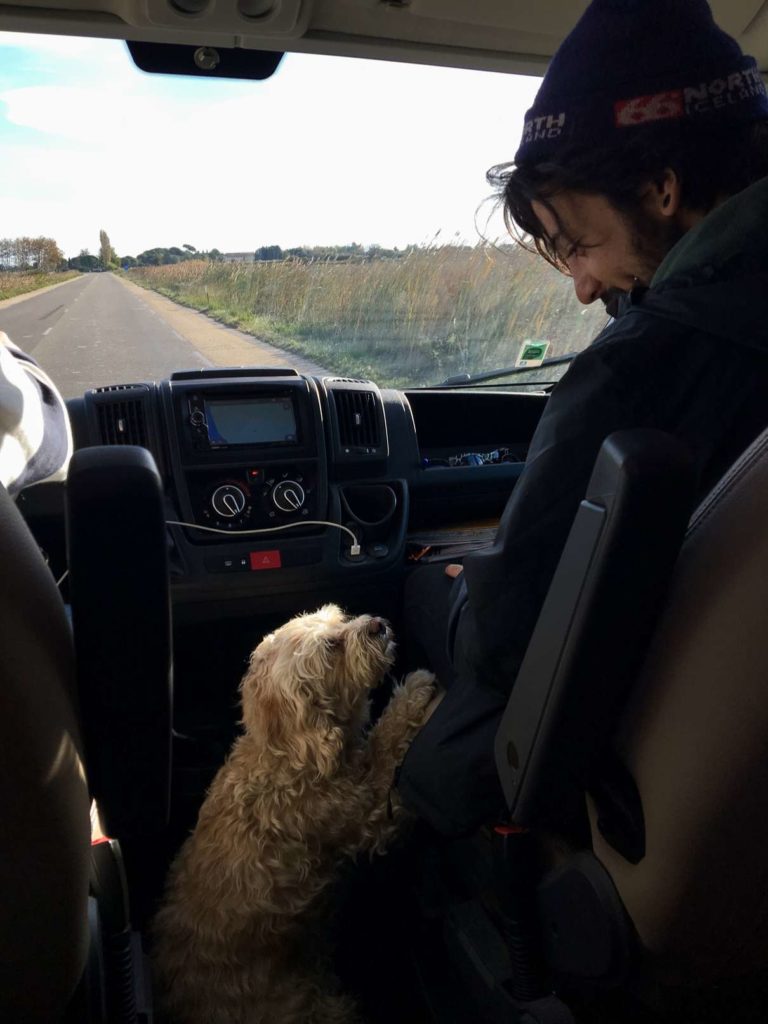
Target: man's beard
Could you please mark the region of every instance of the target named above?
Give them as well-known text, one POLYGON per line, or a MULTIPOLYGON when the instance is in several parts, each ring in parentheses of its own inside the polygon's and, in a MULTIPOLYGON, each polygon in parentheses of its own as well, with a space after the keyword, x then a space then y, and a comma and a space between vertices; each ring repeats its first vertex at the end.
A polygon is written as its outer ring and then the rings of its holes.
MULTIPOLYGON (((668 253, 686 232, 675 224, 653 221, 627 214, 627 221, 631 230, 631 242, 633 255, 636 262, 635 285, 648 287, 655 273, 668 253)), ((600 297, 609 316, 615 318, 621 314, 630 291, 615 287, 605 290, 600 297)))
POLYGON ((629 222, 632 229, 632 245, 637 263, 636 279, 638 284, 649 286, 654 275, 668 253, 686 232, 679 225, 668 220, 655 221, 630 215, 629 222))

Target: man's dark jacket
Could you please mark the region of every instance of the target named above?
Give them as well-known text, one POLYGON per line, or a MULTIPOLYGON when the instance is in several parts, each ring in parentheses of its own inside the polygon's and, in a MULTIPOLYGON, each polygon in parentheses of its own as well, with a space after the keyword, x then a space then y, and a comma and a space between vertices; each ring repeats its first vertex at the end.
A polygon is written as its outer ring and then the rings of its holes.
POLYGON ((414 742, 399 774, 398 787, 406 803, 444 834, 458 834, 494 817, 504 808, 492 756, 495 732, 601 444, 615 430, 649 427, 664 430, 684 441, 693 453, 698 471, 698 495, 702 499, 746 447, 768 424, 768 179, 763 179, 719 206, 671 250, 648 288, 634 290, 624 311, 573 363, 551 397, 532 442, 526 467, 508 503, 493 547, 466 558, 447 630, 456 678, 442 703, 414 742))

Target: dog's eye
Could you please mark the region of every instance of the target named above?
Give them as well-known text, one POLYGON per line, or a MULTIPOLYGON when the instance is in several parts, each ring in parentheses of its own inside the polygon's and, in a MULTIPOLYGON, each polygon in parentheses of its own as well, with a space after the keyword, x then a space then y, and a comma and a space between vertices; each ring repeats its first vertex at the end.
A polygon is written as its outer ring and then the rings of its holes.
POLYGON ((326 639, 326 643, 329 649, 335 650, 344 647, 344 636, 331 636, 326 639))

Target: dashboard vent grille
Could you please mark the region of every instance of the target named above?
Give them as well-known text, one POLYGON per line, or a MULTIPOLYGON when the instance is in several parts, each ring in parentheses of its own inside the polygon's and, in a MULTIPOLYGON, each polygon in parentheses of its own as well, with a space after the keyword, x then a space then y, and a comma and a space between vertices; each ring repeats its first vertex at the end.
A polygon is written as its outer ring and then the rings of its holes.
POLYGON ((146 403, 149 391, 145 385, 120 385, 95 389, 95 393, 102 396, 94 402, 99 443, 107 445, 136 445, 149 448, 149 433, 146 403))
POLYGON ((333 394, 337 413, 340 443, 343 448, 366 449, 377 449, 381 443, 376 395, 373 391, 343 390, 334 390, 333 394))
POLYGON ((370 382, 366 379, 362 379, 342 377, 329 378, 332 383, 339 383, 362 384, 367 384, 370 382))

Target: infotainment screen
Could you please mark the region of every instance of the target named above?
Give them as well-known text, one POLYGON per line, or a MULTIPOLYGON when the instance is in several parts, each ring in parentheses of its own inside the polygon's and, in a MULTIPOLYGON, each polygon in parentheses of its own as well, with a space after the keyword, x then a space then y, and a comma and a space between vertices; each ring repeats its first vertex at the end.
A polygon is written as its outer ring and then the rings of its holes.
POLYGON ((292 399, 284 397, 264 397, 264 398, 220 400, 205 400, 205 413, 210 446, 292 444, 297 443, 297 423, 292 399))

